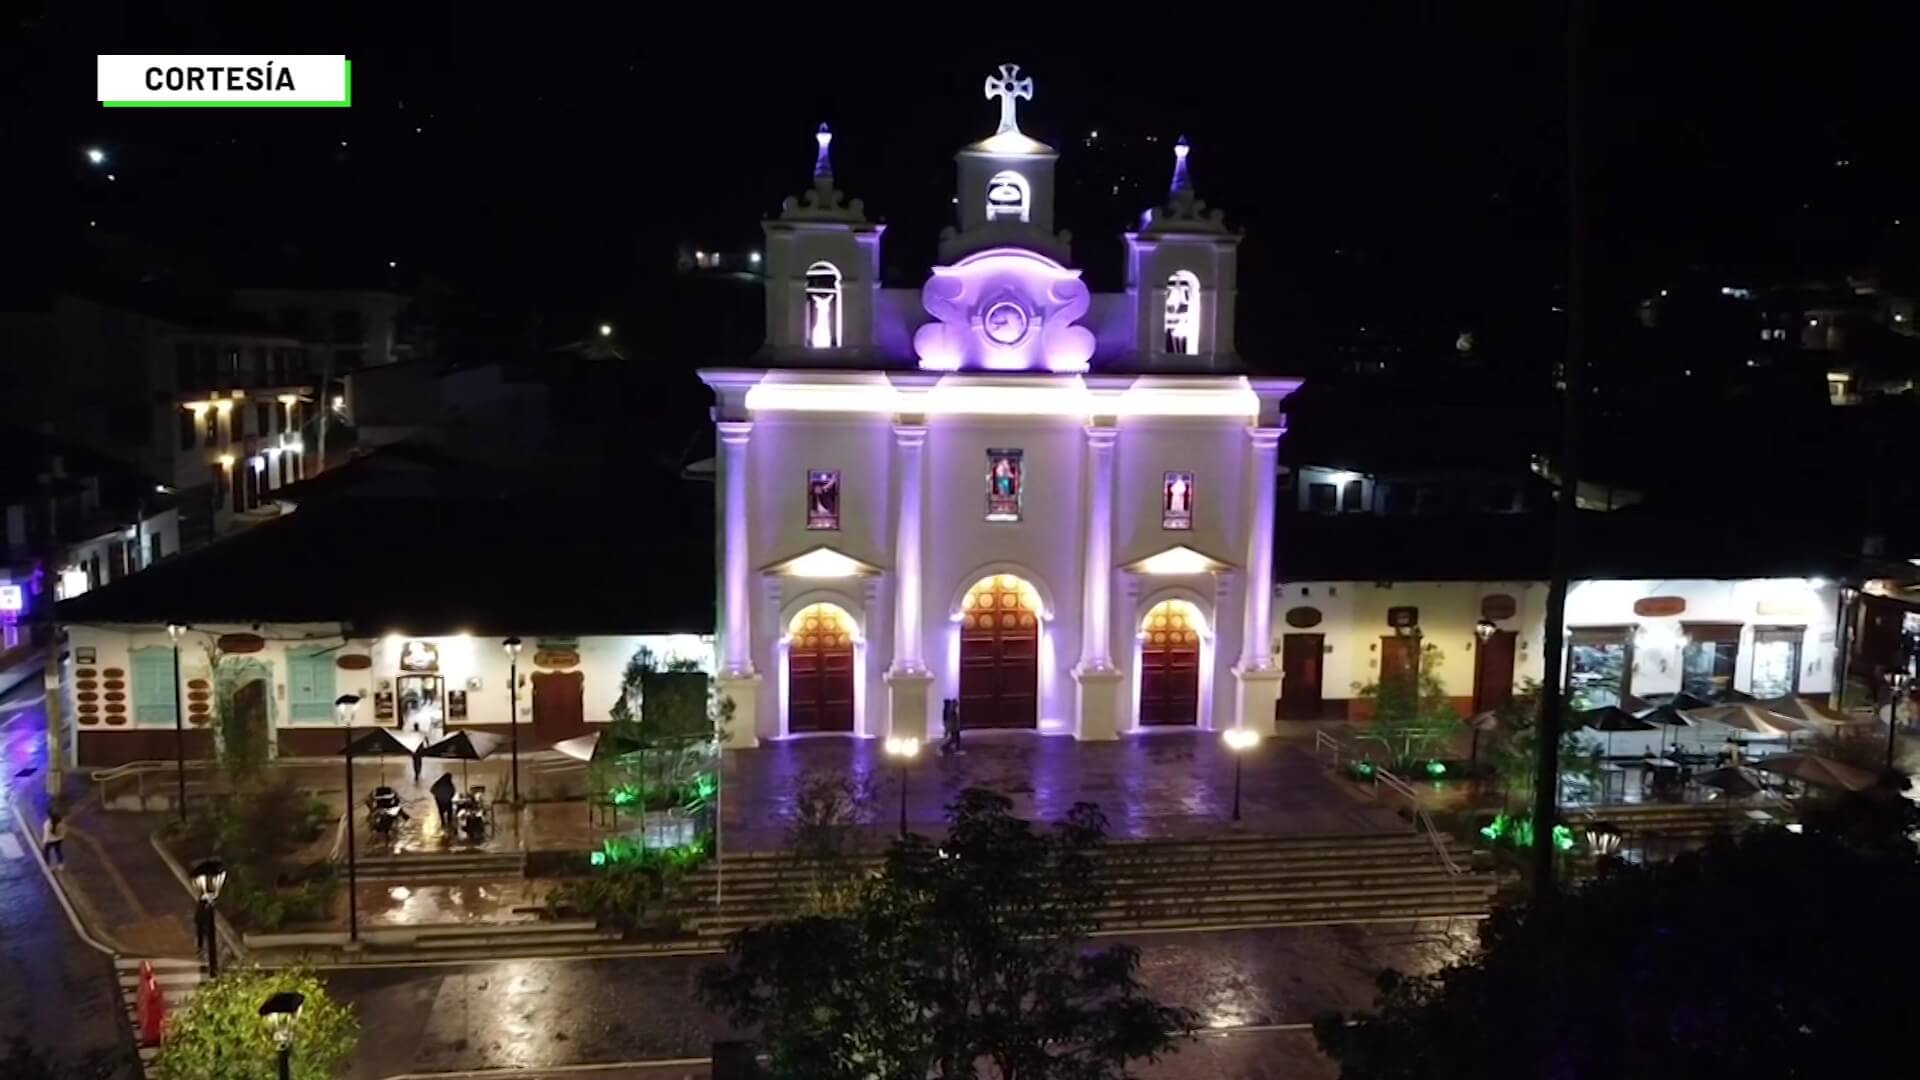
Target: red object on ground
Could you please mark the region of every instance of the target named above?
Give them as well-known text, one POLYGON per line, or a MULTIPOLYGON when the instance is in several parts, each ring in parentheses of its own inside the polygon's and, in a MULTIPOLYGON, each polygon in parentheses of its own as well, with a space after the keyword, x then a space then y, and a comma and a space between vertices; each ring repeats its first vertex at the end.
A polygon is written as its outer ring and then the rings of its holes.
POLYGON ((161 1043, 165 1027, 166 1009, 164 997, 159 988, 150 962, 143 961, 139 969, 136 997, 136 1011, 139 1023, 139 1038, 142 1046, 157 1047, 161 1043))

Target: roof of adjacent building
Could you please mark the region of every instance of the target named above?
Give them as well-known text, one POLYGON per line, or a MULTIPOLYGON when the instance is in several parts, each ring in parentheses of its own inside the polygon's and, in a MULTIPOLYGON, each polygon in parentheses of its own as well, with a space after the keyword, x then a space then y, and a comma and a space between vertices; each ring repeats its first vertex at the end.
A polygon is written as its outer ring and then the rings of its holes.
MULTIPOLYGON (((1282 581, 1546 580, 1552 572, 1554 513, 1417 515, 1341 514, 1333 515, 1284 514, 1275 525, 1275 577, 1282 581)), ((1839 576, 1855 563, 1844 537, 1823 531, 1819 523, 1764 519, 1745 515, 1701 513, 1685 517, 1642 512, 1636 508, 1608 513, 1581 512, 1575 518, 1568 571, 1571 577, 1611 579, 1714 579, 1839 576)))
POLYGON ((571 485, 545 492, 521 491, 509 499, 342 497, 325 500, 60 604, 55 618, 69 624, 339 622, 362 634, 711 633, 715 618, 712 489, 703 483, 635 477, 624 493, 603 487, 595 494, 571 485))

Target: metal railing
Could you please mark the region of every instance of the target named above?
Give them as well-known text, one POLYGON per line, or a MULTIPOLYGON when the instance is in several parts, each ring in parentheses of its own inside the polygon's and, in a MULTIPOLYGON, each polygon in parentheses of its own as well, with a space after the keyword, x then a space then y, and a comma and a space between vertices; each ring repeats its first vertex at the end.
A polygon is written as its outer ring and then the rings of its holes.
POLYGON ((1314 732, 1314 752, 1318 755, 1324 751, 1330 755, 1329 765, 1336 767, 1340 764, 1341 756, 1345 751, 1345 747, 1338 740, 1327 734, 1324 729, 1316 728, 1314 732))

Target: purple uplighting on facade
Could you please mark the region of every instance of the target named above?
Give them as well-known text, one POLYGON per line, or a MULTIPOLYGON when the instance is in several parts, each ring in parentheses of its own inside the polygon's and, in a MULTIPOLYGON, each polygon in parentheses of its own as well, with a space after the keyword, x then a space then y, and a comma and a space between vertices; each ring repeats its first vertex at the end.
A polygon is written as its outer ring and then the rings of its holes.
POLYGON ((832 139, 832 134, 827 124, 823 122, 819 127, 816 136, 818 149, 813 175, 816 180, 832 181, 833 175, 829 150, 832 139))
POLYGON ((1177 139, 1174 149, 1176 160, 1170 190, 1172 194, 1177 194, 1191 187, 1187 169, 1187 160, 1190 149, 1188 141, 1184 135, 1177 139))
POLYGON ((939 321, 919 328, 914 337, 914 349, 923 370, 951 371, 969 368, 1010 371, 1045 370, 1062 373, 1086 372, 1096 341, 1090 330, 1073 324, 1087 314, 1092 300, 1079 272, 1033 252, 1012 248, 994 248, 971 255, 948 267, 936 267, 922 294, 923 307, 939 321))

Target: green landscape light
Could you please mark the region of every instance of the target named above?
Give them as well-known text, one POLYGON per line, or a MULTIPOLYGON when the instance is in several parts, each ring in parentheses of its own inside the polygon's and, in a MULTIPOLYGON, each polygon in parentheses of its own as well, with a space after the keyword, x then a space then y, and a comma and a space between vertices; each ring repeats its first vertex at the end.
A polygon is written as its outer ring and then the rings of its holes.
POLYGON ((590 854, 590 865, 594 867, 601 867, 607 864, 607 854, 603 851, 595 851, 590 854))
POLYGON ((1446 766, 1441 762, 1437 760, 1432 760, 1427 763, 1425 767, 1427 774, 1431 777, 1437 778, 1445 775, 1447 771, 1446 766))

